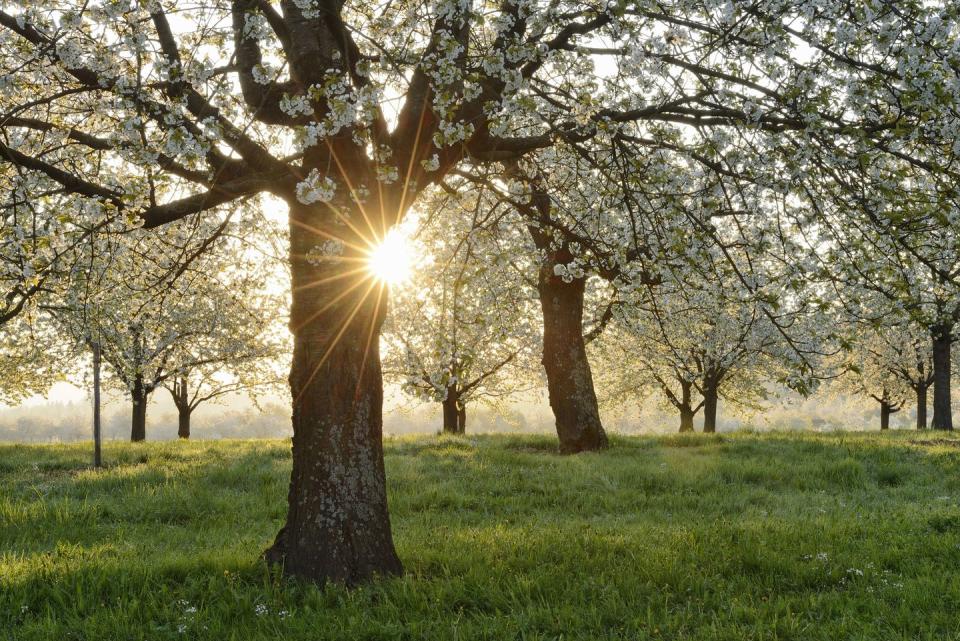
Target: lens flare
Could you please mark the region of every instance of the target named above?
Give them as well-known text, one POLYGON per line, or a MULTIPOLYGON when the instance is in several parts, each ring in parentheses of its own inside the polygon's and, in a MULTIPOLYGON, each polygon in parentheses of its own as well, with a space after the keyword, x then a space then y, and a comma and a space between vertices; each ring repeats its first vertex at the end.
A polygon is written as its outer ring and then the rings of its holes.
POLYGON ((407 239, 397 228, 390 230, 379 244, 371 249, 368 260, 368 269, 376 279, 388 285, 394 286, 402 283, 409 279, 412 271, 413 263, 413 256, 410 244, 407 239))

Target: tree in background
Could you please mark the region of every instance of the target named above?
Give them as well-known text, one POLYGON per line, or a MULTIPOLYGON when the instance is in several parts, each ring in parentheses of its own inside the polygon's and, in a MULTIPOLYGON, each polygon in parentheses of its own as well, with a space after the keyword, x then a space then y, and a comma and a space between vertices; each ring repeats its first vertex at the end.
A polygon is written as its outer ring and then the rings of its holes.
POLYGON ((539 338, 531 303, 534 296, 529 284, 523 280, 525 270, 521 265, 529 250, 521 245, 523 238, 511 237, 510 225, 504 219, 507 208, 483 209, 484 195, 439 192, 426 203, 427 213, 415 233, 416 251, 432 258, 418 269, 416 278, 395 290, 385 333, 385 371, 402 383, 404 391, 419 400, 439 402, 443 409, 443 432, 458 434, 465 433, 467 404, 476 401, 494 402, 532 387, 533 347, 539 338), (467 209, 472 215, 452 217, 445 210, 451 208, 467 209))
MULTIPOLYGON (((760 300, 741 286, 730 264, 717 249, 704 248, 700 256, 699 271, 664 271, 660 282, 643 290, 621 293, 609 334, 598 341, 597 352, 604 364, 602 379, 608 401, 647 395, 652 389, 661 392, 665 402, 680 413, 680 432, 693 432, 695 414, 704 409, 703 432, 716 432, 718 402, 721 397, 740 407, 754 407, 768 395, 765 381, 773 379, 787 385, 792 379, 797 366, 792 349, 769 317, 765 306, 771 306, 772 299, 760 300)), ((768 296, 773 289, 772 281, 764 288, 768 296)))
POLYGON ((262 256, 244 256, 242 243, 228 233, 235 228, 229 217, 218 224, 196 220, 191 224, 179 223, 165 228, 162 233, 127 232, 87 246, 87 266, 74 272, 67 287, 44 305, 75 343, 87 348, 97 342, 113 377, 106 381, 129 394, 131 401, 131 441, 145 440, 147 408, 152 393, 161 386, 175 386, 184 407, 179 404, 181 429, 189 433, 189 416, 199 403, 232 391, 253 388, 276 381, 275 363, 285 347, 277 332, 283 308, 279 295, 264 290, 270 265, 262 256), (187 386, 192 379, 197 386, 192 396, 187 386))
POLYGON ((905 407, 912 397, 916 405, 916 429, 927 428, 927 392, 934 381, 931 344, 928 330, 912 321, 910 315, 905 313, 891 313, 880 296, 866 292, 859 301, 861 308, 849 310, 837 321, 845 335, 844 348, 827 366, 837 378, 836 388, 841 391, 871 398, 880 405, 880 430, 889 429, 890 416, 905 407))

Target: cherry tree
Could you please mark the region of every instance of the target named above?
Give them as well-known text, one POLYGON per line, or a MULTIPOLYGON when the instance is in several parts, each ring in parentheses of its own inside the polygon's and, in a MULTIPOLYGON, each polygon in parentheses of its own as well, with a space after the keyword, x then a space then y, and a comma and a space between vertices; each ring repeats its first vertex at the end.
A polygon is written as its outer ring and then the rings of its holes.
POLYGON ((911 332, 909 326, 889 321, 883 324, 852 323, 850 329, 855 335, 844 352, 840 354, 836 366, 839 371, 836 386, 839 390, 873 399, 880 405, 880 430, 889 429, 891 415, 904 408, 913 395, 917 401, 917 429, 926 428, 926 390, 933 381, 930 369, 931 359, 928 341, 916 332, 911 332))
POLYGON ((78 345, 89 347, 96 343, 113 376, 108 380, 131 396, 131 441, 145 440, 147 408, 151 394, 162 385, 176 389, 182 436, 189 436, 189 414, 203 401, 277 380, 274 363, 285 347, 276 327, 283 309, 275 294, 263 290, 266 261, 262 255, 244 256, 241 244, 227 233, 234 227, 229 217, 222 222, 195 220, 170 225, 157 234, 137 230, 101 239, 84 247, 88 254, 84 267, 75 271, 60 292, 41 303, 78 345), (192 396, 187 386, 192 379, 195 386, 192 396))
POLYGON ((443 409, 443 432, 461 434, 465 432, 467 403, 477 401, 496 402, 531 387, 534 345, 540 340, 532 309, 533 289, 524 280, 528 269, 521 261, 529 252, 506 219, 510 208, 483 209, 484 193, 437 192, 422 204, 426 213, 413 236, 417 253, 430 257, 429 263, 418 267, 415 280, 400 284, 394 294, 385 331, 385 372, 402 383, 404 391, 422 401, 440 402, 443 409))
MULTIPOLYGON (((314 0, 179 2, 98 2, 80 6, 69 0, 38 0, 29 5, 3 3, 0 13, 3 89, 0 158, 30 172, 38 172, 111 212, 124 212, 151 229, 258 193, 271 192, 289 206, 294 352, 291 376, 294 436, 288 518, 267 557, 292 575, 352 582, 401 571, 389 528, 381 442, 382 381, 377 337, 385 316, 384 289, 357 267, 424 190, 463 163, 508 162, 563 140, 576 142, 636 121, 650 123, 668 139, 682 143, 681 127, 732 127, 795 132, 794 140, 905 136, 929 111, 925 92, 954 71, 946 64, 934 74, 913 73, 929 47, 950 49, 952 18, 923 3, 872 2, 841 9, 803 0, 750 3, 548 3, 514 0, 483 8, 459 1, 340 4, 314 0), (905 114, 891 123, 883 110, 851 109, 833 98, 851 77, 853 89, 905 114), (884 71, 904 67, 893 81, 919 90, 923 100, 890 100, 884 71), (806 42, 812 55, 801 61, 797 42, 806 42), (37 149, 40 132, 57 144, 37 149), (882 71, 874 71, 874 57, 882 57, 882 71)), ((943 108, 936 113, 940 140, 954 122, 943 108)))
POLYGON ((680 413, 680 432, 693 432, 695 414, 704 409, 703 432, 716 432, 718 400, 722 397, 737 405, 751 408, 766 397, 765 379, 788 380, 789 365, 784 356, 783 339, 762 309, 762 304, 736 286, 726 262, 716 260, 714 277, 707 282, 698 281, 689 274, 683 281, 666 278, 643 294, 635 291, 631 298, 624 297, 616 307, 610 335, 600 339, 597 350, 605 364, 601 381, 609 400, 643 396, 653 390, 659 391, 667 403, 680 413), (624 367, 615 367, 612 363, 625 361, 624 367))

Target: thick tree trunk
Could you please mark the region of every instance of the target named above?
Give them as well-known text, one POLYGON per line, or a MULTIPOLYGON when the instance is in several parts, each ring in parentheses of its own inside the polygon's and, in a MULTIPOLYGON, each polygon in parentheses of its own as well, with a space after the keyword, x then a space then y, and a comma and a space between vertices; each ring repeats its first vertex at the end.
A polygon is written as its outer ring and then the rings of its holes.
POLYGON ((447 388, 447 398, 442 402, 443 412, 443 433, 452 434, 463 434, 465 426, 465 410, 463 410, 463 421, 461 424, 461 416, 462 406, 460 402, 459 392, 455 386, 451 386, 447 388))
POLYGON ((690 432, 694 432, 694 421, 695 413, 692 407, 692 383, 685 381, 680 381, 681 389, 681 403, 679 408, 680 412, 680 433, 690 432))
MULTIPOLYGON (((284 573, 320 582, 329 581, 356 584, 377 575, 398 575, 403 571, 393 545, 388 512, 382 443, 382 414, 383 392, 378 339, 386 308, 386 290, 363 273, 351 276, 362 257, 358 250, 347 249, 348 260, 341 259, 339 251, 325 252, 318 258, 309 256, 333 234, 345 234, 345 226, 337 224, 329 208, 291 208, 291 255, 292 301, 290 324, 295 340, 290 382, 293 401, 293 464, 289 489, 287 518, 272 547, 265 554, 269 563, 282 564, 284 573)), ((351 211, 353 221, 364 221, 364 211, 351 211)), ((354 240, 344 246, 358 245, 354 240)))
POLYGON ((131 442, 141 442, 145 440, 146 436, 146 413, 149 397, 149 393, 145 388, 142 377, 136 377, 133 388, 131 391, 132 409, 131 414, 131 442))
POLYGON ((880 403, 881 412, 880 410, 880 427, 881 431, 889 430, 889 424, 891 412, 891 408, 888 402, 882 401, 880 403))
POLYGON ((718 397, 718 385, 716 381, 712 379, 706 379, 704 383, 703 393, 704 397, 703 412, 704 410, 703 425, 703 433, 716 433, 718 397))
POLYGON ((540 270, 538 286, 544 322, 542 363, 547 376, 549 400, 554 414, 561 453, 575 453, 602 449, 608 447, 608 439, 601 423, 591 371, 586 352, 582 325, 585 279, 576 279, 568 284, 553 273, 553 266, 548 260, 540 270))
POLYGON ((458 407, 457 413, 458 421, 458 428, 460 434, 465 434, 466 420, 466 410, 465 403, 461 402, 458 407))
POLYGON ((915 389, 917 398, 916 424, 917 430, 924 430, 927 426, 927 393, 928 385, 922 381, 915 389))
POLYGON ((952 430, 951 383, 951 356, 952 334, 953 327, 948 325, 941 325, 931 329, 933 365, 933 414, 931 428, 937 430, 952 430))

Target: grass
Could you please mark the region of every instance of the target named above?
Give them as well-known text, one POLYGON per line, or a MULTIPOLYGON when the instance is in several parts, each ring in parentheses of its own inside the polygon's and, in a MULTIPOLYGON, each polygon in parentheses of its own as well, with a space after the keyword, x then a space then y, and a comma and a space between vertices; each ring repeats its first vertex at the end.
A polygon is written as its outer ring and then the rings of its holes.
POLYGON ((773 434, 616 438, 607 453, 560 458, 548 437, 417 438, 388 441, 387 470, 394 533, 407 575, 353 590, 301 584, 273 577, 258 557, 282 522, 289 461, 288 443, 279 441, 107 444, 105 471, 89 470, 84 446, 0 446, 0 639, 32 640, 295 639, 732 639, 958 639, 960 628, 960 438, 918 434, 773 434))

